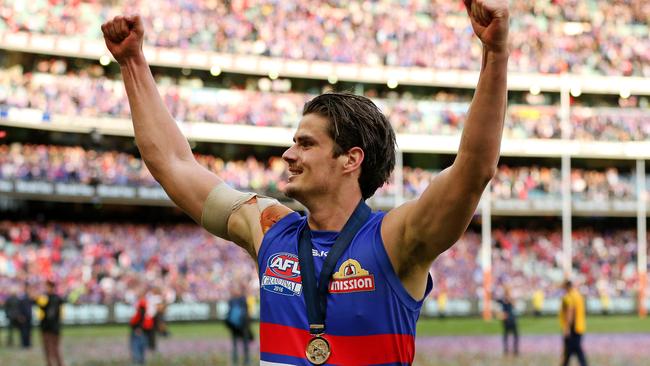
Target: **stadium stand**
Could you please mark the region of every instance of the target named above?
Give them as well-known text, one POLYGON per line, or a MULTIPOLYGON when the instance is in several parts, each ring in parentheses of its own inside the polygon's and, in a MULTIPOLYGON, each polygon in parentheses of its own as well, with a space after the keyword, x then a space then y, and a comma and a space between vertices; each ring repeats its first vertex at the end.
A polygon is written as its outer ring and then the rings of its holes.
MULTIPOLYGON (((9 287, 29 277, 34 282, 55 276, 76 304, 117 304, 134 300, 133 285, 141 277, 161 288, 170 303, 217 303, 228 298, 232 276, 249 279, 253 293, 258 287, 253 265, 243 252, 210 235, 179 216, 137 155, 132 142, 128 106, 115 63, 96 61, 104 54, 99 25, 106 19, 129 10, 143 14, 148 32, 145 40, 159 62, 153 72, 168 108, 188 137, 199 162, 237 188, 259 190, 280 198, 286 173, 280 154, 299 120, 304 102, 327 89, 350 90, 369 96, 385 111, 399 135, 402 162, 390 183, 380 189, 371 203, 382 210, 419 195, 431 178, 448 165, 472 95, 462 78, 450 73, 449 81, 390 84, 392 71, 424 69, 433 72, 463 71, 466 76, 479 69, 480 45, 469 40, 461 2, 350 1, 347 8, 337 2, 203 1, 126 2, 122 1, 27 2, 0 1, 0 213, 0 303, 9 287), (229 73, 227 63, 210 70, 211 61, 200 62, 200 68, 185 62, 191 52, 217 60, 236 60, 244 66, 247 56, 260 57, 254 67, 229 73), (274 74, 273 66, 277 59, 291 66, 312 62, 340 73, 300 71, 292 75, 274 74), (367 78, 341 76, 345 66, 362 67, 383 76, 367 78), (106 221, 97 208, 111 213, 106 221), (164 222, 151 222, 154 213, 164 222)), ((627 86, 650 78, 649 2, 640 0, 620 1, 588 1, 516 2, 512 24, 513 43, 510 68, 534 80, 567 75, 602 81, 617 92, 585 93, 572 89, 570 96, 557 85, 520 88, 511 92, 504 134, 504 156, 491 186, 490 211, 496 221, 491 231, 491 287, 509 281, 517 298, 529 299, 536 288, 545 291, 551 313, 560 295, 558 286, 566 271, 562 250, 562 156, 570 156, 569 206, 574 219, 572 267, 594 312, 603 293, 620 300, 620 312, 635 312, 640 280, 638 235, 633 222, 650 190, 650 174, 637 180, 636 171, 650 160, 646 143, 650 135, 649 91, 627 86), (638 195, 638 181, 645 181, 645 193, 638 195)), ((481 258, 480 214, 462 239, 435 262, 431 270, 436 285, 434 295, 445 291, 458 315, 477 313, 486 285, 481 258)), ((429 301, 423 314, 435 315, 435 301, 429 301)))
MULTIPOLYGON (((405 7, 401 1, 374 2, 366 1, 353 1, 348 5, 323 1, 278 2, 269 0, 251 2, 245 1, 222 2, 202 1, 181 2, 169 0, 153 3, 145 1, 85 2, 30 2, 21 0, 2 2, 0 28, 6 32, 24 32, 101 39, 100 26, 104 20, 123 13, 138 12, 144 16, 146 29, 152 30, 145 41, 152 46, 203 50, 234 54, 250 54, 301 60, 320 60, 371 65, 414 66, 438 69, 479 69, 480 48, 465 35, 468 25, 463 19, 465 10, 462 3, 442 0, 409 3, 405 7)), ((519 2, 512 10, 512 43, 511 68, 519 72, 598 74, 613 76, 650 76, 648 26, 649 5, 643 0, 620 2, 595 0, 586 2, 568 1, 519 2)))

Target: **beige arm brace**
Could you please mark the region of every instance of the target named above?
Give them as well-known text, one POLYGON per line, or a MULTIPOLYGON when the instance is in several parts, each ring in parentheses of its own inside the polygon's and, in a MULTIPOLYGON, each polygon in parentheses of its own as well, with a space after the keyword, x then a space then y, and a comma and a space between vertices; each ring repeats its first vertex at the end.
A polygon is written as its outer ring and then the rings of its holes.
POLYGON ((251 192, 240 192, 230 187, 222 181, 213 188, 204 203, 201 219, 201 225, 212 234, 227 240, 232 240, 228 234, 228 222, 230 215, 247 202, 257 196, 257 204, 261 214, 267 207, 269 207, 280 203, 276 199, 260 196, 251 192))

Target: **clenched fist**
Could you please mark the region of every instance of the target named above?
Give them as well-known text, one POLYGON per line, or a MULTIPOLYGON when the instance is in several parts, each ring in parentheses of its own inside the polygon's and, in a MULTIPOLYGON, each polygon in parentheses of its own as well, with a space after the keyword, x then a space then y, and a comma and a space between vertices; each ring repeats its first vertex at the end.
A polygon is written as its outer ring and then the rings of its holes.
POLYGON ((463 0, 466 7, 475 33, 488 50, 496 52, 508 52, 509 4, 508 0, 463 0))
POLYGON ((144 30, 142 21, 138 15, 132 16, 118 16, 103 24, 101 27, 106 45, 108 49, 119 64, 125 63, 128 59, 142 55, 142 47, 144 35, 144 30))

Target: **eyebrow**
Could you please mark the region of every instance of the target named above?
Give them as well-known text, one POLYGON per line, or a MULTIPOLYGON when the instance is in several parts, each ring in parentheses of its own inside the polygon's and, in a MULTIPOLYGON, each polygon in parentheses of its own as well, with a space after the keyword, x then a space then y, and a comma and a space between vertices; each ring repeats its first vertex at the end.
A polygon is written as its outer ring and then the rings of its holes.
POLYGON ((303 143, 308 142, 315 143, 316 141, 312 136, 306 135, 301 135, 297 136, 294 136, 293 141, 295 143, 303 143))

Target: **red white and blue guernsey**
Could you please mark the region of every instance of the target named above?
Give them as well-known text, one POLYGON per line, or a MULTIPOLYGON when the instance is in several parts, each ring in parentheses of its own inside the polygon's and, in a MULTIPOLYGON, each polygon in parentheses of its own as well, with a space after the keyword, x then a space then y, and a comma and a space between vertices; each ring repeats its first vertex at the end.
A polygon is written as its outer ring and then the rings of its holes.
MULTIPOLYGON (((417 301, 410 296, 395 273, 383 244, 380 229, 385 213, 376 211, 363 225, 337 263, 329 285, 324 337, 331 345, 331 354, 325 365, 410 365, 414 360, 416 324, 423 300, 417 301)), ((307 220, 297 213, 291 213, 273 225, 265 234, 258 257, 261 292, 260 337, 261 365, 271 366, 292 365, 311 365, 305 354, 306 346, 311 338, 302 285, 298 253, 299 235, 307 220)), ((328 252, 336 240, 339 232, 321 231, 312 231, 312 251, 316 273, 311 275, 318 277, 328 252)), ((424 298, 432 290, 432 280, 429 276, 424 298)))

